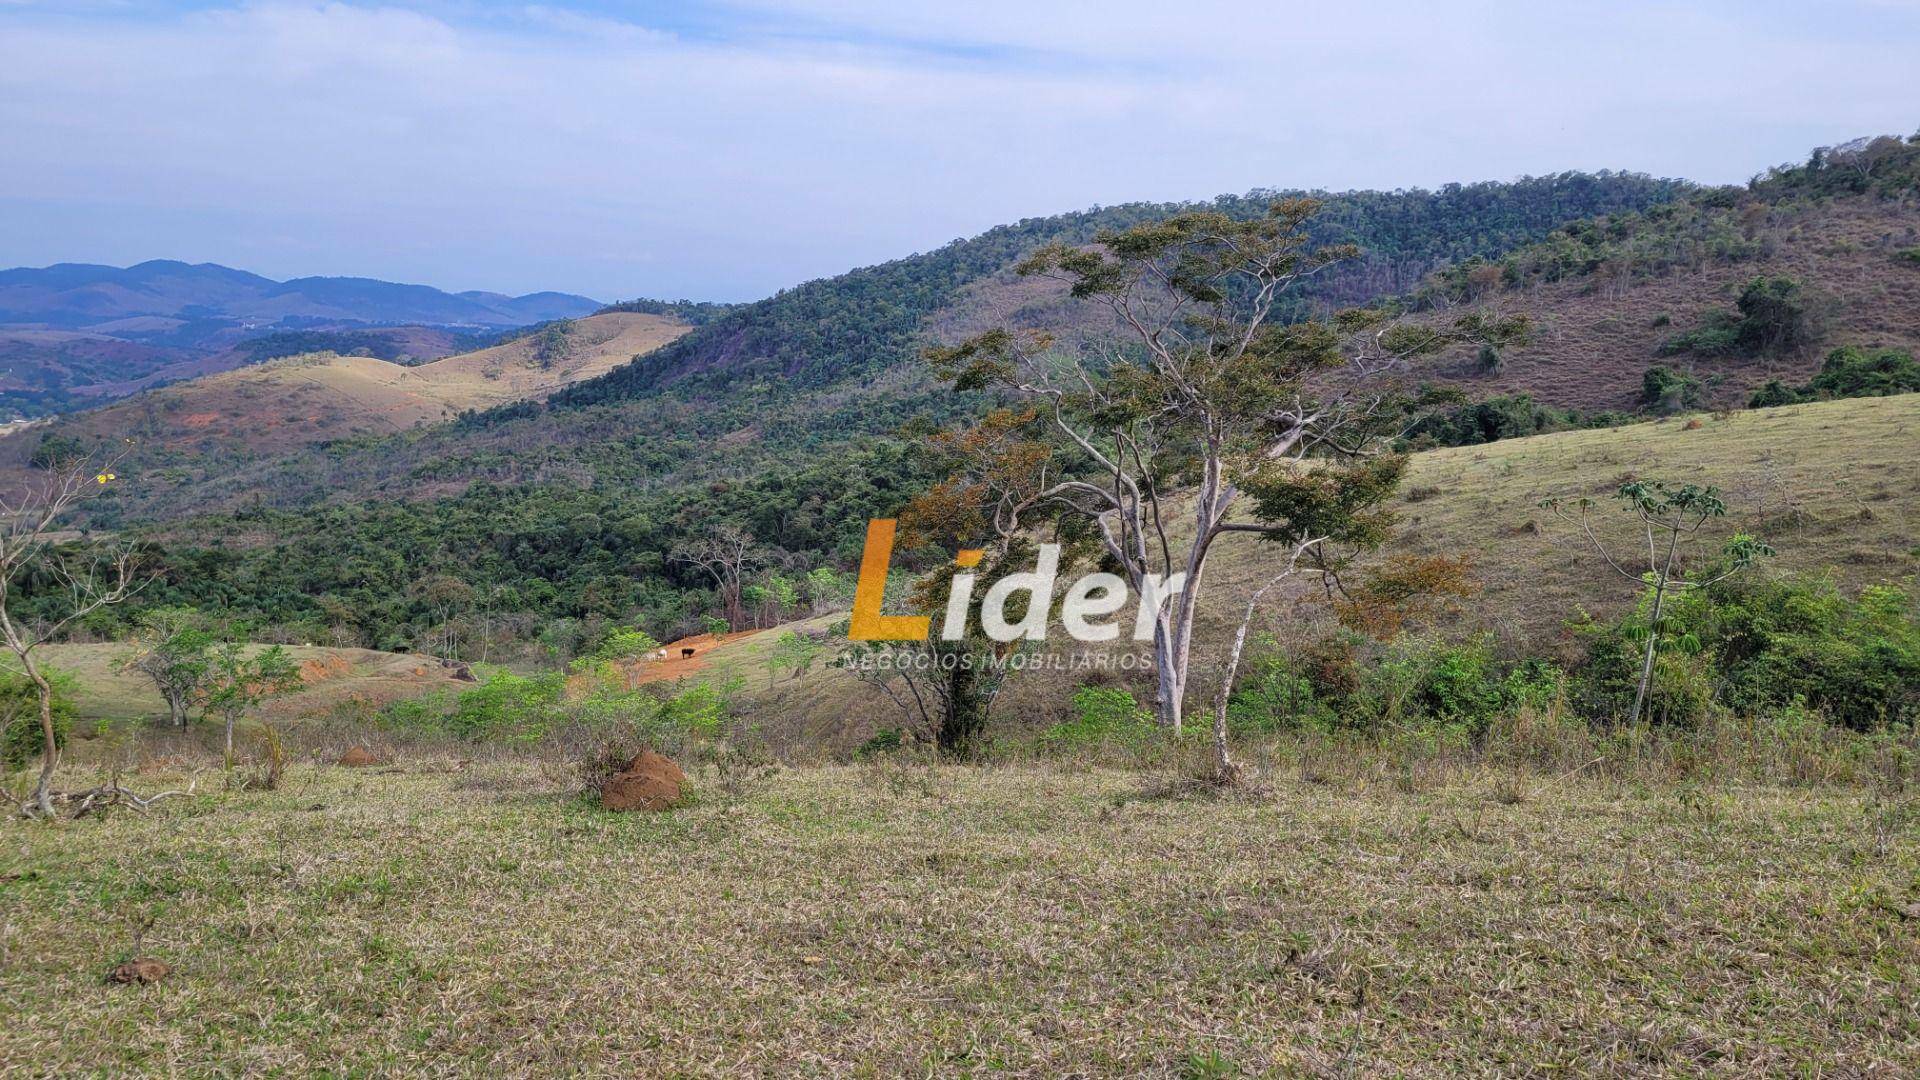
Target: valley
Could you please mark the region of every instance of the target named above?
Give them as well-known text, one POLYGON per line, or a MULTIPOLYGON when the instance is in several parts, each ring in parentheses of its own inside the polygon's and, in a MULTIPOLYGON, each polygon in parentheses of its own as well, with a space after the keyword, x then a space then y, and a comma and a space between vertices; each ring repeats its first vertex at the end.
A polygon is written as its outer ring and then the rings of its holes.
POLYGON ((269 279, 211 264, 60 265, 0 272, 0 488, 0 896, 0 1060, 49 1074, 656 1075, 1907 1075, 1920 1051, 1920 454, 1920 135, 1855 139, 1728 186, 1602 170, 1388 191, 1270 191, 1038 216, 738 303, 452 292, 361 278, 269 279))

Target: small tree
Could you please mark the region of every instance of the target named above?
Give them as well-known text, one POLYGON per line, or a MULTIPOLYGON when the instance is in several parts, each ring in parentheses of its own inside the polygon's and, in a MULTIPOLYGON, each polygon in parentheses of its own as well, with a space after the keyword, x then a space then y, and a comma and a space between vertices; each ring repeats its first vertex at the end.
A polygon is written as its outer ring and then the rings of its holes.
POLYGON ((208 676, 202 684, 200 703, 208 713, 220 715, 224 723, 225 762, 230 768, 234 760, 234 733, 238 719, 265 701, 298 688, 301 683, 298 666, 284 647, 277 644, 248 656, 248 646, 235 642, 225 642, 210 650, 208 676))
POLYGON ((1104 306, 1125 340, 1088 342, 1081 350, 1060 349, 1052 337, 994 330, 956 346, 930 349, 929 360, 959 390, 997 389, 1025 407, 997 419, 1006 429, 1027 428, 1022 439, 980 440, 985 452, 947 483, 1002 534, 1045 516, 1069 519, 1096 538, 1105 556, 1139 596, 1179 578, 1185 586, 1150 611, 1157 718, 1176 733, 1182 726, 1196 612, 1209 557, 1218 540, 1235 531, 1270 537, 1295 535, 1288 521, 1234 519, 1247 478, 1269 462, 1367 454, 1378 448, 1373 422, 1396 397, 1383 378, 1409 360, 1459 342, 1520 340, 1525 321, 1467 314, 1446 327, 1395 322, 1384 311, 1345 311, 1329 319, 1287 320, 1297 288, 1330 265, 1358 254, 1353 247, 1314 247, 1307 226, 1319 203, 1289 198, 1253 221, 1200 211, 1097 236, 1095 247, 1046 246, 1024 261, 1019 272, 1063 279, 1072 297, 1104 306), (1176 514, 1187 518, 1185 529, 1167 527, 1176 514))
POLYGON ((43 816, 53 815, 52 781, 60 750, 56 713, 56 688, 35 655, 39 646, 63 635, 71 626, 104 607, 121 602, 135 591, 135 553, 128 543, 94 536, 73 540, 61 534, 80 505, 118 478, 110 465, 98 468, 83 458, 57 463, 19 495, 0 499, 0 638, 34 688, 42 745, 42 767, 26 812, 43 816), (35 588, 31 596, 22 594, 31 581, 35 588))
POLYGON ((159 608, 145 614, 134 639, 135 651, 122 662, 122 668, 144 675, 153 683, 168 707, 170 724, 180 728, 187 728, 191 709, 210 673, 210 651, 217 640, 205 616, 190 608, 159 608))
POLYGON ((798 678, 809 670, 827 648, 819 638, 800 632, 786 631, 777 639, 767 660, 769 687, 783 671, 791 678, 798 678))
POLYGON ((1590 513, 1597 503, 1584 497, 1571 504, 1555 497, 1540 504, 1580 528, 1589 543, 1611 569, 1648 593, 1649 612, 1644 652, 1629 723, 1638 721, 1650 694, 1661 635, 1668 629, 1663 619, 1669 595, 1708 587, 1748 568, 1760 558, 1774 555, 1772 547, 1746 534, 1734 534, 1723 546, 1716 574, 1703 580, 1687 580, 1682 564, 1682 543, 1699 532, 1708 520, 1725 516, 1727 509, 1716 488, 1691 485, 1670 486, 1660 481, 1635 481, 1622 485, 1615 494, 1637 519, 1645 540, 1645 571, 1637 570, 1638 556, 1624 561, 1616 557, 1594 531, 1590 513))

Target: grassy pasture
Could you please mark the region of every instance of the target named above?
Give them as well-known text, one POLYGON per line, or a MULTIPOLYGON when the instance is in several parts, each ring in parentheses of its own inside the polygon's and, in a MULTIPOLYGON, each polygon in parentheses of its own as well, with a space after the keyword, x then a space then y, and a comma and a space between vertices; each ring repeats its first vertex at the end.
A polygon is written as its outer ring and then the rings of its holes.
POLYGON ((0 1060, 34 1073, 814 1075, 1477 1075, 1706 1074, 1908 1075, 1920 1060, 1920 843, 1913 792, 1881 787, 1742 787, 1462 769, 1409 782, 1362 770, 1278 775, 1273 792, 1244 800, 1170 796, 1123 772, 891 765, 791 770, 741 785, 700 774, 695 805, 663 816, 608 816, 571 794, 553 769, 522 761, 402 761, 396 767, 355 771, 302 764, 278 793, 205 794, 137 814, 0 828, 0 1060), (154 987, 106 985, 101 974, 132 955, 155 955, 177 970, 154 987))

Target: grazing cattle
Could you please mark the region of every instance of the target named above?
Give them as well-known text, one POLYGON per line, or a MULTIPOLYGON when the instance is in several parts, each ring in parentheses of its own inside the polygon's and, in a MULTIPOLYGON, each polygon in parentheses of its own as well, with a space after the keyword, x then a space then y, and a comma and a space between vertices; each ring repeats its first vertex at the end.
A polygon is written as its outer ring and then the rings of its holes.
POLYGON ((682 658, 691 658, 695 653, 695 649, 692 647, 683 647, 681 650, 681 654, 682 658))

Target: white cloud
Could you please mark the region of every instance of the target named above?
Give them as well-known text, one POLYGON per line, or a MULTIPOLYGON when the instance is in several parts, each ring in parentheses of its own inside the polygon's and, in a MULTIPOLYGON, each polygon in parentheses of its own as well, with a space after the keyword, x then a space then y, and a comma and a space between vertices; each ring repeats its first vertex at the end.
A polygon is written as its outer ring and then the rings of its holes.
POLYGON ((1107 4, 1098 8, 989 0, 956 7, 843 0, 807 0, 730 16, 705 35, 644 26, 550 3, 474 20, 458 9, 271 2, 158 18, 61 17, 0 11, 0 218, 23 247, 10 262, 179 256, 237 262, 270 273, 355 272, 424 279, 449 286, 742 296, 914 250, 1015 217, 1126 199, 1198 197, 1263 185, 1391 186, 1583 167, 1627 167, 1724 181, 1853 133, 1910 128, 1910 34, 1870 33, 1872 20, 1913 28, 1903 12, 1776 30, 1736 8, 1553 11, 1530 5, 1107 4))

